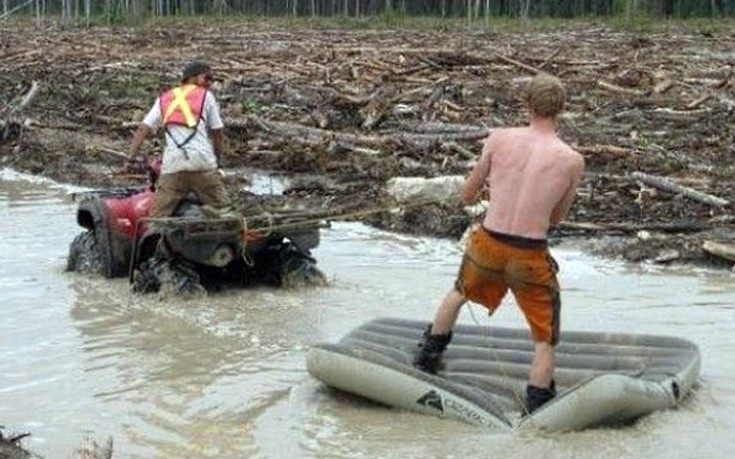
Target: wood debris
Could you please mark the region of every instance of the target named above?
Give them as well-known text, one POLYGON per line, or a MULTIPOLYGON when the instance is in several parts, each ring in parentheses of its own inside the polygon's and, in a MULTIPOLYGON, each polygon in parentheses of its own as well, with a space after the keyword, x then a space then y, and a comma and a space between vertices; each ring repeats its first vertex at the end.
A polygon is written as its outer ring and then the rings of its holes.
MULTIPOLYGON (((735 97, 730 67, 719 57, 731 54, 730 39, 702 41, 696 30, 672 30, 645 34, 650 46, 635 46, 630 33, 600 27, 550 31, 526 31, 486 34, 455 30, 392 30, 388 32, 279 28, 266 24, 142 28, 138 29, 35 27, 0 24, 0 62, 5 70, 0 77, 0 133, 13 126, 0 142, 0 164, 74 183, 109 184, 112 178, 91 173, 78 165, 93 162, 117 164, 119 159, 93 146, 126 152, 132 132, 163 89, 177 83, 185 59, 208 56, 219 82, 213 88, 222 109, 228 141, 223 166, 273 169, 292 174, 321 174, 328 185, 308 192, 320 194, 331 205, 347 206, 380 198, 386 181, 396 176, 431 177, 465 174, 482 149, 482 139, 496 128, 526 124, 523 95, 526 82, 540 71, 556 75, 565 83, 569 96, 559 134, 586 157, 587 171, 565 228, 558 228, 566 234, 589 234, 589 224, 611 233, 613 228, 646 228, 669 235, 677 234, 664 228, 698 226, 704 231, 719 225, 711 219, 733 215, 735 132, 732 125, 735 97), (35 81, 40 88, 30 103, 18 110, 35 81), (636 172, 661 178, 658 184, 636 176, 636 172), (173 59, 170 44, 179 43, 173 59)), ((414 222, 427 222, 420 230, 433 235, 460 235, 467 220, 415 218, 414 222)), ((152 153, 161 149, 160 139, 146 144, 152 153)), ((682 261, 696 253, 677 246, 682 261)), ((385 223, 400 230, 411 225, 385 223)))

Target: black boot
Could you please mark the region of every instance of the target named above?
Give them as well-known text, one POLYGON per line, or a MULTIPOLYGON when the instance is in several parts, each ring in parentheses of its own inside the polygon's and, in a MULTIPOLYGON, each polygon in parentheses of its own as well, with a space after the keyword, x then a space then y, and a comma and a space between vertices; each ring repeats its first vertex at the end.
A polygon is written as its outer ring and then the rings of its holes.
POLYGON ((528 384, 526 390, 527 390, 526 403, 526 413, 530 414, 552 399, 556 396, 555 382, 552 379, 550 386, 547 388, 542 388, 528 384))
POLYGON ((440 335, 431 334, 432 325, 430 323, 424 333, 422 341, 419 344, 419 353, 414 357, 413 365, 417 368, 425 372, 433 374, 437 373, 442 354, 453 337, 451 331, 446 334, 440 335))

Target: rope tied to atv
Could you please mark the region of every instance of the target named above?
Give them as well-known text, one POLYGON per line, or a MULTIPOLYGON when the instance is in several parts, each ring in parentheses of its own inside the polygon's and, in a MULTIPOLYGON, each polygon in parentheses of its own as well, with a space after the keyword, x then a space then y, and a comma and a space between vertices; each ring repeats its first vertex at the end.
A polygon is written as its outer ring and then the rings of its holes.
POLYGON ((396 213, 410 209, 433 204, 445 206, 451 205, 450 200, 445 200, 433 198, 426 198, 403 204, 393 204, 360 210, 339 214, 327 214, 315 218, 298 220, 298 221, 275 224, 271 224, 264 226, 251 225, 251 223, 263 218, 259 216, 257 217, 244 218, 244 223, 249 232, 272 232, 287 229, 295 229, 300 227, 315 226, 322 226, 331 221, 343 221, 358 220, 362 217, 390 212, 396 213))

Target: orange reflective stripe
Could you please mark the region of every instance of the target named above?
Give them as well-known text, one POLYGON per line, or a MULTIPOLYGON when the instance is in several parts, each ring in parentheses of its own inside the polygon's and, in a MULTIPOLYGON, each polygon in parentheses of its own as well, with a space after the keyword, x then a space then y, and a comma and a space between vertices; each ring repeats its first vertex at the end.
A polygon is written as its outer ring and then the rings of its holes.
POLYGON ((180 111, 184 118, 187 127, 192 128, 196 126, 198 121, 194 115, 188 101, 187 96, 198 86, 194 85, 188 85, 183 87, 178 87, 173 90, 173 99, 167 108, 163 118, 163 125, 167 124, 170 119, 177 110, 180 111))

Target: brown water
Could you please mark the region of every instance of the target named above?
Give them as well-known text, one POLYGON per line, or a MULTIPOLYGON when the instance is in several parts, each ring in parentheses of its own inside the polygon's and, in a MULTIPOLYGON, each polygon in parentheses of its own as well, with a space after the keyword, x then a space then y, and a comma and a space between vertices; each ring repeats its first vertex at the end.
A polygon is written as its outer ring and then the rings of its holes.
MULTIPOLYGON (((695 397, 677 409, 655 413, 629 427, 560 434, 493 433, 468 425, 386 408, 329 391, 305 372, 305 358, 310 344, 335 340, 365 321, 384 315, 428 320, 456 272, 460 253, 455 242, 392 235, 355 224, 336 224, 325 232, 315 255, 332 283, 327 287, 293 291, 265 289, 230 291, 195 299, 132 295, 126 280, 104 280, 64 272, 67 246, 78 231, 67 188, 0 170, 0 424, 12 431, 32 432, 24 446, 49 458, 67 458, 87 434, 102 441, 111 435, 115 441, 115 458, 531 458, 728 458, 735 453, 735 358, 735 294, 731 273, 681 268, 640 268, 594 258, 569 247, 556 248, 564 287, 563 329, 652 333, 685 337, 699 344, 703 359, 701 383, 695 397)), ((490 321, 477 306, 463 311, 462 322, 524 327, 521 317, 510 300, 490 321)))

